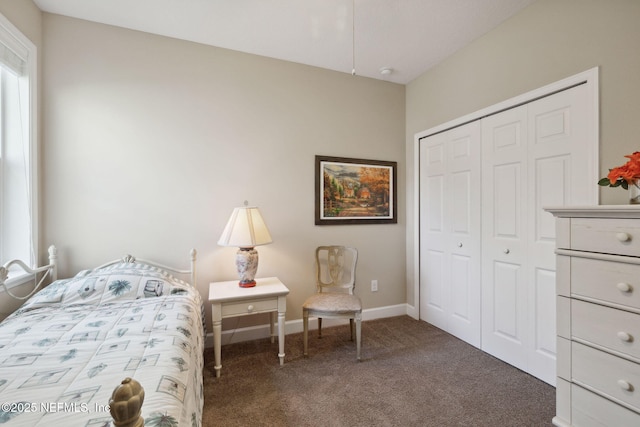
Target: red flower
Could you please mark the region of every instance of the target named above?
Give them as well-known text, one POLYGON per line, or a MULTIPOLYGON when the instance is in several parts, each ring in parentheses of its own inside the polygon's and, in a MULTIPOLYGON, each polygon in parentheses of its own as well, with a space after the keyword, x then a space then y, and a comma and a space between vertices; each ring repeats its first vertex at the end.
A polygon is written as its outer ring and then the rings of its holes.
POLYGON ((629 159, 624 165, 610 169, 609 173, 606 177, 601 179, 598 184, 602 186, 610 186, 612 187, 621 186, 627 190, 629 183, 640 179, 640 151, 637 151, 629 155, 624 156, 629 159))

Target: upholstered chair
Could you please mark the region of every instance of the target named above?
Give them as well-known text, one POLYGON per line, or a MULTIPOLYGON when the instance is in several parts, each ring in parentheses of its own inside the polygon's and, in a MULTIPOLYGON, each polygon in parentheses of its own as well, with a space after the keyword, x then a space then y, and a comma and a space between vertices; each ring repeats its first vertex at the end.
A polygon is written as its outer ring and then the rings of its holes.
POLYGON ((308 324, 310 316, 317 317, 318 323, 318 337, 322 337, 322 318, 347 318, 350 322, 351 340, 353 340, 355 325, 356 348, 357 360, 361 360, 361 330, 362 308, 361 300, 354 293, 356 268, 358 253, 355 248, 343 246, 321 246, 316 249, 315 255, 316 263, 316 293, 308 298, 303 305, 303 331, 304 355, 308 356, 308 324))

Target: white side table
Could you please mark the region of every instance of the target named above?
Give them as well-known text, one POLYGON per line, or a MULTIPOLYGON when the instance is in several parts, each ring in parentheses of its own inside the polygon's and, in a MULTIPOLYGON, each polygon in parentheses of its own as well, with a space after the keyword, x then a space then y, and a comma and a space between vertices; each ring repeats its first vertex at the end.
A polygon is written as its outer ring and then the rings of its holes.
POLYGON ((216 377, 220 377, 221 371, 221 326, 223 318, 240 316, 252 314, 270 312, 270 327, 271 341, 274 342, 274 327, 276 312, 278 320, 278 337, 280 365, 284 364, 284 328, 286 308, 286 296, 290 290, 276 277, 256 278, 257 286, 250 288, 239 288, 237 280, 210 283, 209 292, 209 301, 212 307, 212 318, 214 338, 214 348, 216 377))

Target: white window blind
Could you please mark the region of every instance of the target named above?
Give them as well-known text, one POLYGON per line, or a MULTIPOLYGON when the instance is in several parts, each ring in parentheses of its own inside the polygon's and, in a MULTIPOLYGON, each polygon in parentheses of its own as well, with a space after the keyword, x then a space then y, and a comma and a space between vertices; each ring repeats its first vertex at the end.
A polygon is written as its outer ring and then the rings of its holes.
POLYGON ((15 28, 8 28, 13 27, 10 23, 6 25, 9 22, 5 19, 0 24, 0 62, 3 66, 20 76, 24 75, 27 71, 27 64, 29 56, 29 48, 22 42, 18 38, 23 35, 17 36, 15 33, 15 28))

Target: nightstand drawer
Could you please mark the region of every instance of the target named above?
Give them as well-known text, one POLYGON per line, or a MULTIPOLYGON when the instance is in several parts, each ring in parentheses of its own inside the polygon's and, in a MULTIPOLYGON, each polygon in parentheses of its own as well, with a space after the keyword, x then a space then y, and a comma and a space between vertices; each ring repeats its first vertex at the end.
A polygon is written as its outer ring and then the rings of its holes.
POLYGON ((619 219, 615 221, 602 218, 572 218, 571 223, 571 249, 576 250, 595 252, 613 254, 638 256, 640 253, 640 222, 636 219, 619 219))
POLYGON ((574 342, 572 346, 572 382, 587 386, 597 393, 605 396, 609 396, 631 406, 636 410, 640 410, 640 372, 639 365, 596 349, 574 342))
POLYGON ((227 317, 272 311, 277 311, 278 305, 278 301, 276 297, 271 299, 255 300, 244 302, 222 303, 222 317, 227 317))
POLYGON ((623 305, 640 310, 640 265, 618 262, 575 257, 571 257, 571 295, 580 296, 623 305))
POLYGON ((571 332, 572 337, 576 338, 640 359, 640 315, 578 300, 573 300, 571 304, 571 312, 574 319, 571 332))

